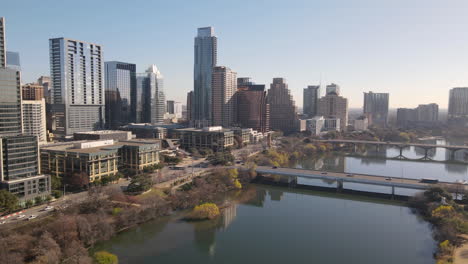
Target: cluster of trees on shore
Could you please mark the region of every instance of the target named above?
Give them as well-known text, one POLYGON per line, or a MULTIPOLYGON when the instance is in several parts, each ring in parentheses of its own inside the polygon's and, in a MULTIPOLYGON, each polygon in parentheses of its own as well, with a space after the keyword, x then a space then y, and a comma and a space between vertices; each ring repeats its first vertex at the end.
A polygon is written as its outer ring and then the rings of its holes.
POLYGON ((452 194, 441 187, 434 187, 422 193, 418 194, 410 199, 409 204, 414 209, 428 221, 434 225, 434 237, 439 243, 439 250, 437 256, 438 264, 452 263, 452 253, 455 248, 465 242, 461 235, 464 234, 468 234, 468 194, 465 194, 461 202, 456 203, 453 199, 452 194))
MULTIPOLYGON (((65 210, 57 212, 51 217, 36 220, 15 229, 3 229, 0 233, 0 259, 2 263, 11 264, 31 263, 40 264, 65 263, 88 264, 99 261, 90 257, 87 249, 93 247, 97 242, 109 239, 120 231, 162 216, 168 215, 174 210, 191 208, 206 203, 217 203, 221 195, 228 191, 242 188, 242 184, 249 182, 251 178, 255 176, 253 170, 239 172, 234 169, 218 169, 212 171, 209 175, 194 179, 193 183, 184 191, 180 191, 173 194, 146 194, 139 196, 128 196, 115 186, 98 186, 91 188, 88 192, 88 198, 82 203, 70 206, 65 210)), ((114 259, 106 254, 100 254, 101 259, 114 259)))

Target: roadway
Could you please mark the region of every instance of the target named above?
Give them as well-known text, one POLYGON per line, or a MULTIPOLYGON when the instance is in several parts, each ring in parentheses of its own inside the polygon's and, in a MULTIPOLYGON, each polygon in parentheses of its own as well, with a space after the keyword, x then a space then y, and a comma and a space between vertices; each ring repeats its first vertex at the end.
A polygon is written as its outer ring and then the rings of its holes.
POLYGON ((396 142, 373 141, 358 140, 340 139, 331 139, 327 140, 313 140, 317 142, 344 144, 366 144, 377 145, 398 146, 396 147, 412 146, 424 148, 434 148, 459 149, 468 149, 468 146, 464 145, 444 145, 430 144, 418 143, 396 142))
MULTIPOLYGON (((333 180, 345 182, 349 182, 385 186, 389 186, 414 189, 427 189, 434 186, 434 184, 420 182, 420 180, 407 178, 393 177, 386 177, 374 175, 356 174, 333 172, 328 172, 311 170, 288 168, 278 168, 263 166, 258 166, 256 169, 257 173, 281 175, 286 176, 294 176, 298 177, 329 180, 333 180)), ((449 186, 460 187, 460 184, 439 181, 438 184, 443 184, 449 186)), ((462 185, 462 190, 467 190, 467 185, 462 185)))

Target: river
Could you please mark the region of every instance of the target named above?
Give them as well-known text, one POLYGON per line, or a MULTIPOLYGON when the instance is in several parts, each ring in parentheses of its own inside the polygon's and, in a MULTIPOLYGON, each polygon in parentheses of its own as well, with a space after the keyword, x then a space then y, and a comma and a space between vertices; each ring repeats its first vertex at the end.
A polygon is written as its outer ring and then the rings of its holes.
POLYGON ((283 264, 288 263, 309 263, 332 264, 350 263, 369 264, 393 264, 397 263, 428 264, 435 263, 432 256, 437 244, 432 238, 430 225, 417 217, 411 210, 401 204, 371 200, 336 194, 302 191, 278 187, 253 185, 238 198, 243 201, 226 208, 222 217, 215 220, 192 223, 178 220, 180 216, 173 216, 150 222, 120 234, 110 240, 100 244, 93 250, 106 250, 117 255, 120 263, 144 264, 163 263, 177 264, 196 263, 244 264, 255 263, 283 264))

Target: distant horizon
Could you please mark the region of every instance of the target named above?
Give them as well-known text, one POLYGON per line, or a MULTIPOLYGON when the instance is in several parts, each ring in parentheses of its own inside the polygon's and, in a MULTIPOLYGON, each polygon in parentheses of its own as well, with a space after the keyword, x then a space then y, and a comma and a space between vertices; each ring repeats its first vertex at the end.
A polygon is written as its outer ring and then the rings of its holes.
POLYGON ((468 36, 465 32, 468 24, 465 18, 468 2, 456 1, 447 4, 436 0, 394 1, 387 3, 362 0, 351 3, 337 0, 319 1, 291 0, 287 2, 275 0, 264 3, 254 1, 216 2, 209 0, 185 3, 183 10, 177 3, 162 1, 143 2, 137 1, 131 5, 123 1, 116 1, 112 4, 83 0, 80 5, 59 1, 53 1, 54 8, 39 2, 29 2, 27 7, 16 1, 8 1, 2 5, 2 16, 6 18, 7 51, 20 52, 23 83, 32 82, 42 75, 49 76, 49 38, 65 37, 103 45, 104 61, 118 61, 135 63, 139 73, 152 64, 156 64, 165 78, 165 89, 168 99, 186 104, 186 94, 193 89, 193 50, 194 38, 199 27, 213 26, 218 40, 218 65, 229 67, 241 77, 251 77, 254 82, 265 85, 268 90, 273 77, 282 77, 286 79, 297 106, 302 107, 302 90, 309 85, 336 83, 341 86, 342 95, 348 99, 351 108, 361 108, 363 103, 363 92, 390 92, 390 108, 413 108, 420 104, 437 103, 441 109, 447 109, 449 90, 455 87, 468 87, 468 50, 468 36), (282 20, 273 19, 271 14, 281 14, 282 20), (158 10, 156 17, 152 10, 158 10))

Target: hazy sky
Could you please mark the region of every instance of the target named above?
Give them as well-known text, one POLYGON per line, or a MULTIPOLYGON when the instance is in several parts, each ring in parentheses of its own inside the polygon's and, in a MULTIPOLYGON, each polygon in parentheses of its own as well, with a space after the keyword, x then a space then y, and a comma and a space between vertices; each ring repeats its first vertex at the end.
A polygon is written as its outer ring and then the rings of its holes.
POLYGON ((448 91, 451 87, 468 86, 468 1, 464 0, 341 0, 264 0, 203 0, 125 1, 81 0, 77 1, 49 0, 2 0, 0 15, 7 18, 7 50, 20 52, 24 82, 34 81, 39 75, 49 75, 48 39, 54 37, 67 37, 104 45, 104 60, 118 60, 137 64, 137 70, 141 72, 151 64, 156 64, 165 77, 165 87, 167 98, 185 102, 187 92, 193 89, 193 40, 198 27, 213 26, 218 39, 218 64, 229 67, 238 72, 238 76, 248 76, 258 83, 270 84, 273 77, 286 77, 298 106, 302 106, 302 89, 308 85, 334 82, 340 85, 342 94, 349 99, 351 107, 362 107, 363 91, 390 92, 390 107, 414 107, 421 103, 437 103, 443 108, 447 107, 448 91))

